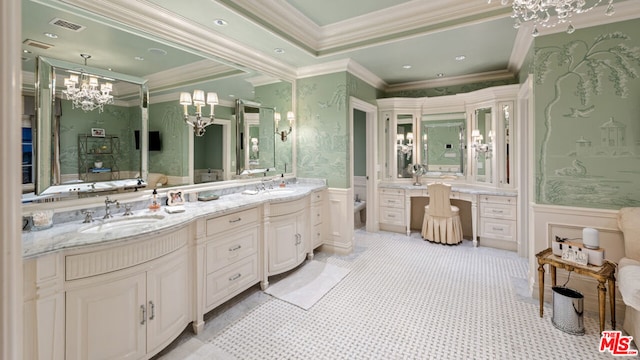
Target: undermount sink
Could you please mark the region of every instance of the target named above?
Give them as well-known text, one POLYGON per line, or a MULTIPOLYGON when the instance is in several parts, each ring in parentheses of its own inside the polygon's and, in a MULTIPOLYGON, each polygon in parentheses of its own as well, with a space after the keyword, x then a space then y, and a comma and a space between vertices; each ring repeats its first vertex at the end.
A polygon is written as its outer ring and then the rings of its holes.
POLYGON ((296 191, 295 189, 287 188, 275 188, 273 189, 269 189, 265 190, 266 195, 267 194, 274 195, 283 195, 295 193, 296 191))
POLYGON ((165 215, 155 214, 156 215, 124 216, 120 215, 120 216, 105 220, 96 220, 96 223, 90 224, 79 229, 78 231, 82 233, 96 233, 112 231, 122 231, 134 229, 144 230, 145 226, 154 224, 164 219, 165 215))

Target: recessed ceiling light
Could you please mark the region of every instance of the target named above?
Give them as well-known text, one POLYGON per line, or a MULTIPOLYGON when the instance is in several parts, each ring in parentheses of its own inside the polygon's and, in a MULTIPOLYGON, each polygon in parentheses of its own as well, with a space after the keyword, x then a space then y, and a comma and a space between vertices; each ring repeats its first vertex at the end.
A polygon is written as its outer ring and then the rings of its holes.
POLYGON ((220 26, 224 26, 228 25, 228 22, 226 20, 222 19, 216 19, 213 21, 215 25, 220 26))
POLYGON ((164 50, 159 48, 149 48, 147 51, 150 53, 157 55, 167 55, 167 51, 164 50))
POLYGON ((140 61, 144 61, 144 58, 140 56, 136 56, 135 55, 134 60, 140 61))
POLYGON ((48 37, 53 39, 57 39, 58 37, 58 35, 54 33, 51 33, 47 32, 43 34, 48 37))
POLYGON ((462 61, 466 59, 466 56, 464 55, 459 55, 455 57, 455 60, 458 61, 462 61))
POLYGON ((404 69, 411 69, 412 67, 412 65, 406 64, 401 67, 404 69))
POLYGON ((444 77, 444 73, 439 73, 435 75, 440 78, 440 77, 444 77))
POLYGON ((232 98, 235 98, 235 95, 231 94, 227 95, 232 98))
POLYGON ((285 52, 285 50, 281 48, 275 48, 274 51, 275 53, 280 54, 284 54, 285 52))
POLYGON ((23 53, 28 54, 33 53, 30 51, 25 49, 24 48, 23 53))

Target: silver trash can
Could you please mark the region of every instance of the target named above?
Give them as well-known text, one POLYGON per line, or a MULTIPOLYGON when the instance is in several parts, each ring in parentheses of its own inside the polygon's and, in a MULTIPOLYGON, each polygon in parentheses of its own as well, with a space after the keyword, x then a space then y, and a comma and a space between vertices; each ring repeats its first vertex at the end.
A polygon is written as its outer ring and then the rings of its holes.
POLYGON ((570 334, 577 335, 584 335, 585 331, 583 323, 583 304, 584 296, 579 292, 569 288, 556 286, 552 287, 553 293, 552 292, 553 311, 552 322, 555 327, 570 334))

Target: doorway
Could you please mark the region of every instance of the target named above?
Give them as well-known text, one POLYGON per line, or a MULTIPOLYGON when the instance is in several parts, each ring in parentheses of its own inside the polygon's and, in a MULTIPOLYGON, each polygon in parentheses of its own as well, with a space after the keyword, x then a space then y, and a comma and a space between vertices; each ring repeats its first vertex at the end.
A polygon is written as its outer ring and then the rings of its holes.
POLYGON ((377 161, 377 151, 375 150, 377 107, 359 99, 350 97, 350 166, 351 192, 353 196, 353 228, 365 227, 368 232, 376 231, 374 222, 376 210, 376 178, 375 165, 377 161))

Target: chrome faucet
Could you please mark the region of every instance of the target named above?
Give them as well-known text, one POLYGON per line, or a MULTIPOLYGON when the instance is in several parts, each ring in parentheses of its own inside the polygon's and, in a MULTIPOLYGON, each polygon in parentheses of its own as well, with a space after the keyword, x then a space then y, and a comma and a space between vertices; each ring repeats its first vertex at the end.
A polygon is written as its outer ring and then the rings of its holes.
POLYGON ((83 222, 84 223, 89 223, 93 222, 93 218, 92 217, 93 211, 91 210, 86 210, 82 212, 85 216, 85 218, 83 222))
POLYGON ((115 203, 117 208, 119 208, 119 202, 116 200, 109 200, 108 195, 105 200, 105 214, 103 218, 104 219, 112 218, 110 207, 110 204, 114 204, 115 203))
POLYGON ((132 204, 125 204, 124 206, 125 208, 125 212, 124 210, 123 216, 128 216, 133 215, 132 208, 132 204))

